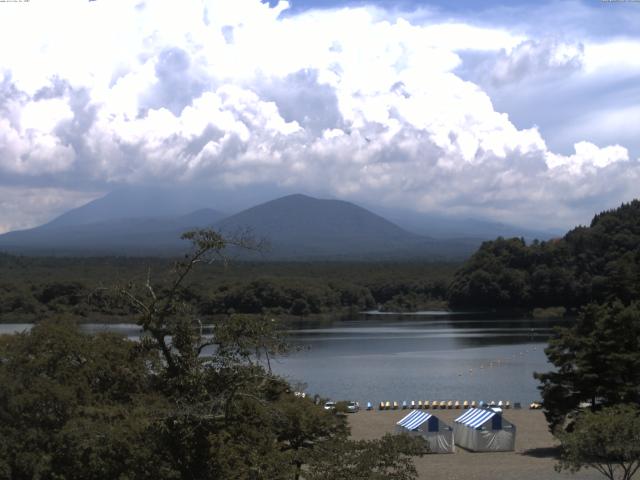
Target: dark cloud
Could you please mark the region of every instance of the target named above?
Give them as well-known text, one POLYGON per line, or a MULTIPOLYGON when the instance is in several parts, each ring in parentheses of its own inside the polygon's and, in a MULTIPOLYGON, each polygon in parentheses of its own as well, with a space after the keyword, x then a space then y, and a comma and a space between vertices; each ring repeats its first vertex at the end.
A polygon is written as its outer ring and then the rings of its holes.
POLYGON ((7 119, 12 126, 15 127, 19 124, 19 120, 16 115, 16 112, 10 108, 10 103, 15 102, 23 102, 28 97, 18 89, 12 80, 10 72, 5 72, 0 83, 0 117, 7 119))
MULTIPOLYGON (((69 121, 61 123, 55 130, 56 135, 61 139, 63 143, 72 147, 78 160, 72 173, 67 180, 72 182, 73 178, 91 179, 95 174, 95 158, 90 148, 87 143, 87 135, 94 124, 97 116, 98 108, 91 100, 91 93, 85 88, 68 88, 66 92, 68 96, 68 103, 73 113, 73 118, 69 121)), ((100 180, 97 184, 104 184, 100 180)))
POLYGON ((35 101, 46 99, 59 98, 64 96, 69 90, 70 86, 68 81, 60 78, 56 74, 51 80, 50 85, 45 86, 40 89, 34 94, 33 99, 35 101))
POLYGON ((266 82, 260 87, 259 92, 263 99, 275 102, 282 117, 288 122, 297 122, 306 130, 314 135, 320 134, 324 129, 333 128, 344 128, 345 124, 340 112, 336 91, 328 85, 319 83, 317 70, 311 69, 305 69, 288 75, 281 79, 272 79, 266 82))
POLYGON ((195 155, 201 152, 206 145, 210 142, 217 142, 224 136, 225 132, 216 127, 212 125, 208 125, 201 134, 197 136, 187 143, 184 149, 186 153, 191 155, 195 155))
POLYGON ((234 27, 229 25, 226 25, 221 28, 221 32, 227 44, 233 44, 234 42, 234 27))
POLYGON ((155 68, 157 82, 144 97, 141 102, 140 116, 144 116, 151 109, 166 108, 178 117, 182 110, 191 103, 193 99, 201 95, 207 88, 207 82, 202 78, 198 78, 197 72, 193 70, 189 53, 179 47, 165 48, 157 57, 155 68))

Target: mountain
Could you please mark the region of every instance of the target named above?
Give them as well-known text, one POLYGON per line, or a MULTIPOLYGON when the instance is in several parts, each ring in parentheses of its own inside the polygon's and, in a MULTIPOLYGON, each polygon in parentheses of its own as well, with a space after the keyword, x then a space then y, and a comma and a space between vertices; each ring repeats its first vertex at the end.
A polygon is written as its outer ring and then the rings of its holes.
POLYGON ((225 213, 203 207, 214 204, 228 206, 239 200, 219 192, 148 187, 144 188, 122 188, 68 212, 39 227, 0 235, 0 250, 16 253, 59 255, 174 255, 183 250, 186 244, 179 239, 181 232, 198 227, 214 227, 228 234, 249 229, 258 237, 270 240, 271 248, 258 258, 281 259, 352 259, 385 260, 414 258, 447 259, 466 258, 485 240, 502 236, 546 239, 554 235, 549 232, 538 232, 482 220, 462 219, 404 211, 378 210, 381 215, 347 201, 318 199, 299 194, 289 195, 257 205, 225 218, 225 213))
POLYGON ((185 191, 173 188, 153 187, 129 188, 116 190, 86 204, 65 213, 45 224, 31 229, 10 232, 0 236, 0 249, 8 252, 47 255, 103 255, 107 254, 128 255, 172 255, 185 248, 185 243, 179 239, 182 232, 199 227, 209 227, 224 217, 224 213, 208 208, 203 208, 207 203, 207 196, 200 190, 185 191))
POLYGON ((287 196, 249 208, 227 218, 218 211, 201 208, 202 200, 193 197, 177 200, 174 191, 149 189, 139 191, 125 190, 114 192, 81 207, 70 211, 42 226, 27 230, 11 232, 0 236, 0 249, 14 253, 57 255, 175 255, 183 251, 187 245, 179 239, 181 232, 198 227, 213 227, 229 235, 249 229, 257 238, 267 238, 271 248, 257 256, 252 253, 234 251, 233 254, 248 258, 291 260, 395 260, 415 258, 432 259, 465 258, 481 243, 476 239, 438 240, 409 232, 384 218, 352 203, 338 200, 324 200, 298 194, 287 196))
POLYGON ((370 208, 405 229, 414 233, 440 239, 459 238, 473 238, 485 240, 490 240, 501 236, 507 238, 516 237, 531 241, 535 239, 546 240, 564 235, 564 230, 540 230, 525 228, 480 218, 467 218, 424 213, 395 209, 383 209, 376 207, 370 208))
POLYGON ((209 205, 207 200, 201 192, 187 191, 157 187, 119 188, 107 194, 80 207, 71 210, 61 215, 42 227, 53 228, 75 225, 84 225, 133 218, 171 218, 188 214, 209 205))
POLYGON ((214 227, 227 234, 249 228, 256 237, 268 239, 271 244, 266 256, 270 258, 293 259, 301 258, 330 259, 387 259, 464 257, 478 246, 478 242, 458 241, 446 242, 425 237, 409 232, 382 217, 347 201, 318 199, 295 193, 248 209, 218 222, 214 227))
MULTIPOLYGON (((169 217, 111 218, 107 210, 102 218, 109 219, 90 223, 85 216, 90 207, 76 215, 68 215, 61 221, 55 220, 42 226, 27 230, 10 232, 0 236, 0 249, 11 252, 22 253, 61 255, 100 255, 109 254, 145 256, 175 254, 185 248, 185 244, 179 237, 185 231, 196 228, 211 227, 225 215, 212 209, 200 209, 185 215, 169 217)), ((139 210, 133 209, 133 213, 139 213, 139 210)))

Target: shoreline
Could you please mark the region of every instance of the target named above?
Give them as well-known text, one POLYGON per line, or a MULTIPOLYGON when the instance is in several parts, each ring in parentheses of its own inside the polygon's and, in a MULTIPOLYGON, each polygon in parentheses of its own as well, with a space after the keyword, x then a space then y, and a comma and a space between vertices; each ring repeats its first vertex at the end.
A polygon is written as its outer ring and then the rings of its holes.
MULTIPOLYGON (((503 416, 516 426, 516 443, 514 452, 476 453, 465 450, 457 446, 454 454, 430 454, 414 459, 420 480, 451 480, 455 479, 474 480, 502 480, 577 479, 593 480, 602 478, 600 474, 593 470, 583 470, 575 474, 565 472, 559 473, 554 470, 559 444, 549 431, 543 412, 539 410, 516 410, 511 409, 503 411, 503 416)), ((373 411, 362 410, 348 416, 348 422, 351 429, 351 437, 356 440, 369 440, 378 438, 387 433, 395 433, 396 422, 408 414, 409 410, 373 411)), ((435 410, 431 412, 442 421, 453 427, 454 420, 465 411, 461 409, 453 410, 435 410)))

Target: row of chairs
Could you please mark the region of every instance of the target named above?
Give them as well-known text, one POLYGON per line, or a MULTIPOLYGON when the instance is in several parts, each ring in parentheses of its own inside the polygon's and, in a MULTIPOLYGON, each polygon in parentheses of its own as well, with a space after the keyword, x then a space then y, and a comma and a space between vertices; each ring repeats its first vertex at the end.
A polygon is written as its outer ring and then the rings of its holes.
MULTIPOLYGON (((473 408, 496 407, 507 409, 511 408, 511 403, 508 401, 492 401, 488 403, 482 401, 476 402, 475 400, 470 402, 466 400, 462 402, 449 400, 450 401, 425 401, 420 400, 411 402, 403 401, 401 405, 396 401, 391 402, 389 401, 379 403, 379 410, 415 409, 464 409, 473 408)), ((516 402, 515 407, 520 404, 516 402)), ((370 404, 368 403, 367 407, 369 408, 370 404)))

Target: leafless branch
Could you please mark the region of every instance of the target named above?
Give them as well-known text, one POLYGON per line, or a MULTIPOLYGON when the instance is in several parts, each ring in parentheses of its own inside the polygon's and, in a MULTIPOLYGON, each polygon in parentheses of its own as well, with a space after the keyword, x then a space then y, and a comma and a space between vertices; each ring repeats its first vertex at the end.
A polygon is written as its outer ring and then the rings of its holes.
POLYGON ((157 297, 153 288, 150 281, 151 271, 149 267, 147 274, 146 287, 147 289, 150 293, 155 303, 156 300, 157 302, 157 297))

